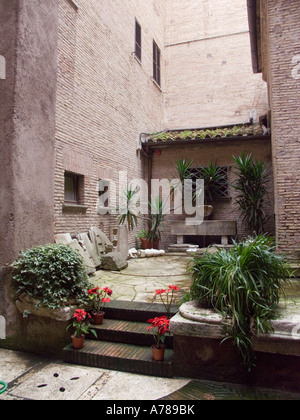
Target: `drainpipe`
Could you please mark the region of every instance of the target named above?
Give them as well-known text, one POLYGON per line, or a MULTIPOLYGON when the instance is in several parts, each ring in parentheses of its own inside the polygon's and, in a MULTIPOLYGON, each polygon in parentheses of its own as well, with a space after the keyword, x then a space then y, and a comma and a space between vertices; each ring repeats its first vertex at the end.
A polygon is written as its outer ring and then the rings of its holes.
POLYGON ((146 152, 147 150, 148 166, 148 181, 147 179, 148 185, 148 202, 151 202, 151 195, 152 191, 151 188, 152 174, 153 158, 153 154, 152 150, 150 151, 149 152, 149 147, 147 144, 146 152))
POLYGON ((247 0, 248 16, 249 26, 250 36, 251 48, 252 62, 253 72, 257 74, 261 72, 259 68, 258 52, 257 35, 257 13, 258 1, 256 0, 247 0))

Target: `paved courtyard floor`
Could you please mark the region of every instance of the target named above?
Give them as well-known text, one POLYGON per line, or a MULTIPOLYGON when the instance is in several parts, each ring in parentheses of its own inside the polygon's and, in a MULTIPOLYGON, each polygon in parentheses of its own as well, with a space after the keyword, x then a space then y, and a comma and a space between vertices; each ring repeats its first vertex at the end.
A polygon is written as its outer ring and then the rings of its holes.
POLYGON ((170 284, 178 286, 181 290, 182 294, 190 288, 191 281, 190 277, 187 273, 187 267, 190 260, 184 256, 165 256, 153 258, 137 259, 133 259, 129 261, 128 268, 120 272, 111 272, 99 271, 91 279, 97 286, 110 287, 113 291, 113 298, 117 300, 144 302, 152 302, 157 289, 167 288, 170 284))

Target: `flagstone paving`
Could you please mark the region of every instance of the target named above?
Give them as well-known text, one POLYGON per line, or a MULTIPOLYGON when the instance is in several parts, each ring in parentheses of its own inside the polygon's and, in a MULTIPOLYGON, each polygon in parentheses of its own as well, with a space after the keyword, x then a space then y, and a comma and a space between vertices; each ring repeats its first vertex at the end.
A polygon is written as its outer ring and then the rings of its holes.
POLYGON ((173 284, 179 287, 182 292, 189 290, 191 279, 187 271, 189 259, 181 256, 166 256, 146 259, 133 259, 129 261, 128 268, 120 272, 109 272, 101 270, 96 273, 91 279, 92 282, 101 287, 110 287, 113 291, 113 296, 114 300, 146 302, 152 302, 154 298, 155 290, 168 287, 168 285, 173 284))

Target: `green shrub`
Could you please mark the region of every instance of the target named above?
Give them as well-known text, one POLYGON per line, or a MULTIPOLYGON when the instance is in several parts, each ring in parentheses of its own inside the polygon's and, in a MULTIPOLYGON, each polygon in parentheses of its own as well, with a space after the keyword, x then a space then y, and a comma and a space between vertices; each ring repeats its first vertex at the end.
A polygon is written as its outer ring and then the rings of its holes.
POLYGON ((267 194, 267 188, 270 173, 269 169, 265 166, 264 162, 260 162, 256 160, 250 155, 246 156, 243 152, 240 157, 233 157, 235 164, 235 173, 237 176, 236 182, 231 186, 238 192, 235 200, 241 211, 244 223, 245 223, 251 234, 261 234, 265 233, 264 226, 268 219, 265 212, 265 201, 267 194))
POLYGON ((239 349, 246 367, 250 370, 254 365, 254 353, 251 339, 253 334, 267 333, 272 331, 271 320, 275 318, 280 297, 283 290, 284 283, 291 275, 290 267, 283 257, 275 253, 275 240, 264 235, 255 238, 251 238, 241 243, 234 243, 234 247, 231 251, 220 250, 213 254, 207 252, 203 257, 194 257, 190 270, 193 276, 193 281, 191 289, 191 298, 203 304, 211 306, 225 317, 230 317, 232 322, 228 326, 228 336, 224 339, 233 339, 239 349))
POLYGON ((13 263, 14 273, 14 278, 18 285, 18 292, 22 293, 26 293, 37 301, 39 305, 54 309, 67 304, 70 298, 75 298, 81 305, 87 298, 87 291, 90 286, 86 269, 81 258, 80 254, 68 246, 56 244, 44 245, 33 248, 21 253, 18 260, 13 263))

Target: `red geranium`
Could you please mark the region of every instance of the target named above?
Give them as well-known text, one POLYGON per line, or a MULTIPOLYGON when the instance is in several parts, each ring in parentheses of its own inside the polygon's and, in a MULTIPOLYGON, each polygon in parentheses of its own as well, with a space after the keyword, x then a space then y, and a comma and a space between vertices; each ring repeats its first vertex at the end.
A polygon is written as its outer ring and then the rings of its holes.
MULTIPOLYGON (((67 330, 72 326, 75 330, 74 336, 79 338, 80 337, 84 335, 87 335, 90 329, 89 320, 91 318, 90 314, 89 314, 82 309, 77 309, 74 314, 73 320, 74 318, 73 324, 70 324, 67 328, 67 330)), ((96 336, 96 332, 93 330, 90 331, 96 336)))
POLYGON ((113 294, 112 290, 107 287, 102 288, 98 287, 96 287, 87 291, 89 295, 91 300, 93 300, 94 312, 99 313, 103 312, 105 305, 111 301, 109 297, 107 296, 111 296, 113 294))

